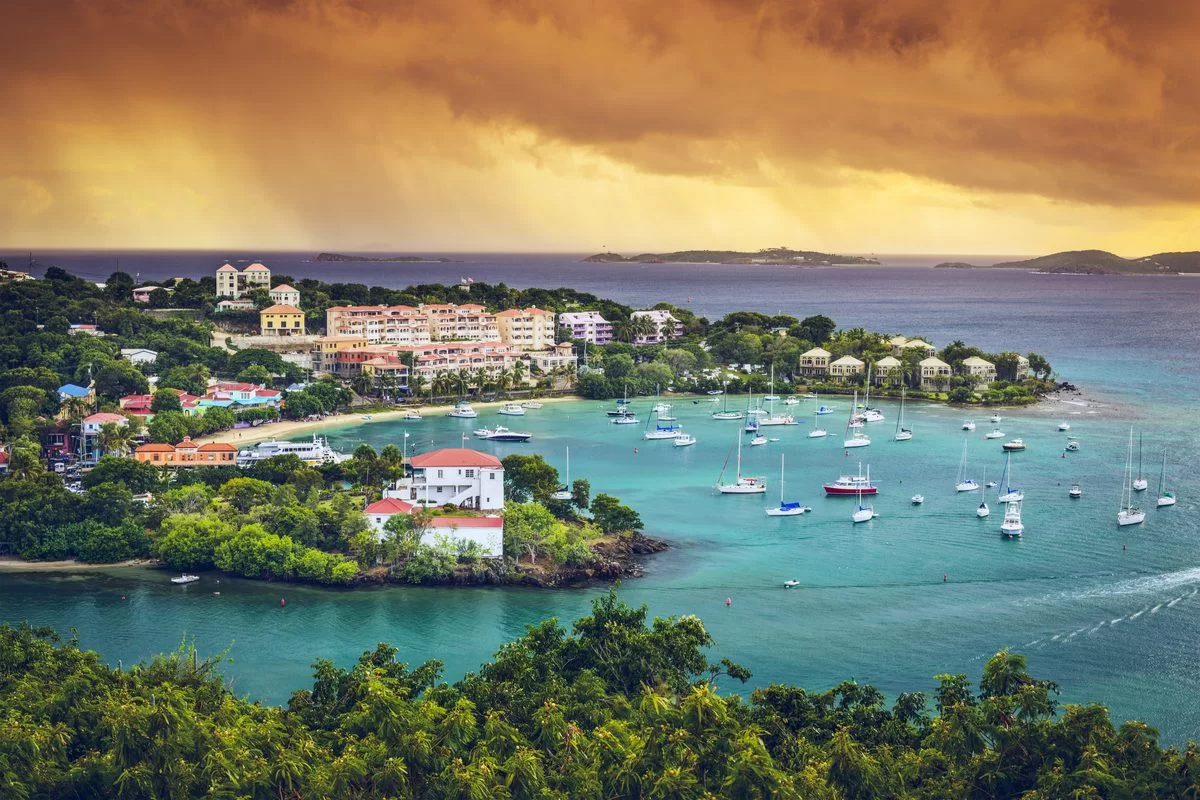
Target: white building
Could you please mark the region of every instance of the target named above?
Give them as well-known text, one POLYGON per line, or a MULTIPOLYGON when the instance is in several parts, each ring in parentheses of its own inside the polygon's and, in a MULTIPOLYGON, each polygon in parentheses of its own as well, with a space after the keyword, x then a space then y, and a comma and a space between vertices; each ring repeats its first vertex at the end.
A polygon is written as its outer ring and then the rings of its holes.
POLYGON ((224 264, 216 270, 216 293, 218 297, 238 298, 250 290, 257 288, 270 289, 271 274, 269 268, 262 264, 257 262, 240 271, 229 263, 224 264))
POLYGON ((128 418, 119 414, 108 412, 100 412, 85 417, 81 422, 81 431, 86 436, 96 435, 100 433, 101 429, 104 424, 114 424, 123 427, 128 425, 128 418))
POLYGON ((544 373, 548 373, 556 368, 565 367, 573 371, 577 370, 578 358, 573 352, 573 346, 569 341, 554 346, 550 349, 540 352, 534 352, 526 354, 529 361, 544 373))
POLYGON ((601 345, 610 343, 613 339, 613 330, 612 323, 604 318, 596 311, 586 311, 582 312, 566 312, 559 315, 558 323, 568 331, 571 338, 575 340, 582 340, 594 344, 601 345))
POLYGON ((938 389, 938 378, 949 378, 952 372, 950 365, 934 356, 930 356, 919 362, 921 373, 921 389, 929 390, 938 389))
POLYGON ((414 456, 410 459, 411 475, 385 491, 385 497, 435 507, 452 504, 458 507, 484 511, 504 509, 504 471, 500 460, 494 456, 465 448, 445 448, 414 456))
POLYGON ((631 313, 631 319, 648 318, 654 325, 654 332, 648 335, 640 335, 635 338, 634 344, 658 344, 683 335, 683 327, 682 322, 674 318, 669 311, 661 309, 635 311, 631 313))
POLYGON ((996 369, 994 364, 980 357, 972 356, 963 360, 962 367, 966 375, 973 378, 976 390, 987 389, 988 384, 996 380, 996 369))
POLYGON ((158 353, 155 351, 143 348, 121 348, 120 352, 120 356, 135 365, 144 364, 151 364, 155 363, 158 353))
POLYGON ((281 284, 270 290, 269 295, 273 304, 299 307, 300 303, 300 292, 293 287, 287 284, 281 284))
MULTIPOLYGON (((466 541, 474 543, 482 549, 485 558, 500 558, 503 554, 503 520, 498 514, 479 517, 442 516, 430 518, 419 542, 424 545, 434 544, 439 536, 444 536, 453 541, 466 541)), ((416 506, 394 498, 385 498, 367 506, 364 512, 377 537, 382 540, 387 522, 397 514, 411 514, 416 506)))

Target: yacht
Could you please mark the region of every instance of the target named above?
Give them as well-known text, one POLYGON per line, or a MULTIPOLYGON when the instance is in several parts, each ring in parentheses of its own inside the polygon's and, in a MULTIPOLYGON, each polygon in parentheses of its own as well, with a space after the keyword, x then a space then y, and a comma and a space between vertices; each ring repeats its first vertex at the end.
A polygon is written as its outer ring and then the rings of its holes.
POLYGON ((801 404, 801 399, 794 396, 790 396, 783 401, 785 405, 792 406, 801 404))
POLYGON ((715 420, 740 420, 745 418, 745 413, 740 411, 730 411, 728 407, 728 394, 724 392, 719 392, 715 394, 723 395, 724 399, 724 403, 721 411, 716 411, 711 413, 711 418, 715 420))
POLYGON ((405 421, 419 421, 423 419, 422 415, 414 409, 409 409, 400 413, 398 418, 405 421))
POLYGON ((237 467, 246 467, 276 456, 287 455, 297 455, 305 464, 313 465, 339 463, 348 460, 350 456, 334 450, 328 444, 325 438, 315 434, 310 442, 270 441, 259 443, 255 447, 239 451, 236 458, 237 467))
MULTIPOLYGON (((871 521, 875 516, 873 505, 864 505, 862 499, 862 488, 860 485, 857 497, 858 497, 856 510, 852 514, 852 522, 856 524, 871 521)), ((867 479, 869 483, 869 465, 867 479)))
POLYGON ((673 443, 673 447, 684 447, 693 445, 698 441, 695 437, 689 434, 681 433, 674 438, 673 443))
POLYGON ((497 413, 501 415, 512 416, 522 416, 526 415, 526 409, 521 405, 514 403, 506 403, 497 413))
POLYGON ((616 424, 620 425, 627 424, 639 424, 639 419, 631 413, 628 414, 617 416, 612 419, 612 424, 616 424))
POLYGON ((869 477, 869 468, 867 476, 862 474, 862 466, 860 461, 858 474, 853 476, 845 475, 840 476, 833 482, 822 486, 827 496, 844 496, 864 494, 869 495, 876 495, 878 490, 869 477))
POLYGON ((724 471, 723 467, 716 486, 717 491, 722 494, 758 494, 766 492, 766 483, 763 478, 753 477, 744 477, 741 473, 741 453, 742 449, 741 436, 737 437, 737 452, 735 482, 727 484, 721 483, 724 471))
MULTIPOLYGON (((990 510, 986 502, 986 496, 982 496, 981 501, 976 510, 977 517, 982 519, 990 515, 990 510)), ((986 469, 984 475, 986 478, 986 469)))
MULTIPOLYGON (((852 411, 851 416, 847 424, 847 435, 843 442, 843 447, 848 449, 853 448, 869 446, 871 442, 870 438, 860 429, 854 429, 862 427, 861 421, 856 427, 855 423, 857 415, 852 411)), ((857 392, 855 392, 854 403, 854 407, 857 407, 857 392)))
POLYGON ((1069 498, 1074 499, 1079 499, 1082 497, 1083 493, 1081 486, 1077 482, 1070 487, 1068 494, 1069 498))
POLYGON ((1026 449, 1026 445, 1021 438, 1015 438, 1002 444, 1002 449, 1009 452, 1016 451, 1022 451, 1026 449))
POLYGON ((479 438, 489 441, 510 442, 527 442, 532 438, 532 433, 527 433, 512 431, 503 426, 497 426, 492 429, 483 429, 475 431, 475 435, 479 438))
POLYGON ((197 575, 183 574, 181 575, 170 579, 172 583, 181 585, 198 581, 200 579, 197 575))
POLYGON ((768 508, 765 512, 767 516, 797 516, 812 510, 810 507, 804 506, 797 502, 786 502, 784 499, 784 458, 781 454, 780 483, 780 502, 778 508, 768 508))
POLYGON ((1007 434, 1000 430, 998 426, 995 426, 991 431, 986 434, 984 438, 989 440, 993 439, 1002 438, 1007 434))
POLYGON ((664 426, 656 424, 654 429, 645 431, 642 438, 646 440, 676 439, 682 432, 681 426, 670 424, 664 426))
POLYGON ((669 412, 671 408, 671 405, 666 403, 660 402, 656 402, 656 404, 652 407, 652 411, 657 414, 664 414, 669 412))
POLYGON ((566 449, 566 459, 565 482, 559 490, 550 495, 552 499, 562 501, 571 500, 573 497, 572 486, 570 476, 570 464, 569 445, 566 449))
POLYGON ((974 421, 970 420, 967 420, 962 423, 961 430, 972 432, 976 430, 976 426, 974 421))
POLYGON ((750 446, 761 446, 766 444, 768 440, 764 435, 760 434, 756 434, 749 442, 750 446))
POLYGON ((1127 455, 1127 461, 1122 486, 1121 506, 1117 515, 1117 523, 1119 527, 1141 524, 1145 520, 1146 512, 1139 507, 1133 505, 1133 476, 1132 463, 1133 433, 1131 427, 1127 455))
POLYGON ((1156 502, 1156 507, 1160 508, 1165 507, 1176 505, 1176 499, 1172 492, 1166 489, 1165 478, 1166 454, 1164 453, 1158 488, 1159 496, 1156 502))
POLYGON ((1019 537, 1023 534, 1024 528, 1021 518, 1021 503, 1013 501, 1006 504, 1004 517, 1000 527, 1003 534, 1009 538, 1019 537))
POLYGON ((857 416, 867 423, 883 421, 885 417, 878 409, 870 406, 871 370, 871 365, 868 363, 868 368, 866 382, 867 389, 862 411, 857 416))
POLYGON ((1133 491, 1138 492, 1145 491, 1148 487, 1148 483, 1143 474, 1142 449, 1142 437, 1139 433, 1138 444, 1138 459, 1137 476, 1132 482, 1132 487, 1133 491))
POLYGON ((974 479, 967 477, 967 462, 968 440, 964 440, 964 445, 957 477, 955 487, 956 492, 964 492, 977 490, 981 487, 974 479))
POLYGON ((914 505, 922 505, 925 499, 923 495, 920 494, 912 495, 911 502, 914 505))
POLYGON ((1070 430, 1071 426, 1069 423, 1064 421, 1058 424, 1058 430, 1064 432, 1070 430))
POLYGON ((894 441, 907 441, 913 439, 913 434, 910 428, 904 426, 903 422, 905 406, 905 387, 902 386, 902 392, 900 406, 897 418, 897 425, 894 437, 894 441))
POLYGON ((1072 439, 1067 442, 1065 446, 1065 450, 1071 452, 1076 452, 1080 451, 1080 446, 1077 440, 1072 439))
POLYGON ((478 416, 476 412, 467 401, 458 401, 446 416, 454 418, 474 418, 478 416))
POLYGON ((629 409, 629 402, 627 394, 628 388, 626 383, 622 398, 616 401, 616 408, 608 410, 606 413, 608 417, 621 417, 629 415, 632 413, 629 409))

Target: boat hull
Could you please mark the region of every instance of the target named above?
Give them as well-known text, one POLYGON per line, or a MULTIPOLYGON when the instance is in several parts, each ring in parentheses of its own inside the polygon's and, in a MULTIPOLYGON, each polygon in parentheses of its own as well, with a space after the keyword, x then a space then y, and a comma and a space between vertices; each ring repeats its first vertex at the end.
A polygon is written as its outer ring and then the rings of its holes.
POLYGON ((1160 508, 1165 507, 1174 506, 1176 503, 1176 499, 1173 497, 1159 497, 1155 506, 1160 508))
POLYGON ((828 436, 828 432, 823 430, 813 430, 808 433, 808 438, 824 438, 828 436))
POLYGON ((848 449, 853 448, 869 446, 871 443, 869 439, 852 439, 843 441, 843 447, 848 449))
POLYGON ((1139 511, 1119 512, 1117 516, 1117 523, 1119 527, 1131 526, 1141 524, 1145 519, 1145 511, 1139 511))
POLYGON ((865 495, 876 495, 878 491, 877 487, 872 486, 859 488, 848 486, 826 485, 822 487, 827 496, 856 496, 860 494, 865 495))
POLYGON ((787 509, 777 508, 767 509, 765 512, 767 516, 776 517, 798 516, 803 514, 812 509, 806 507, 802 507, 797 509, 787 509))
POLYGON ((852 516, 852 521, 856 524, 868 522, 874 518, 874 514, 873 510, 862 510, 854 512, 852 516))
POLYGON ((913 438, 913 434, 910 432, 902 432, 895 435, 894 438, 895 441, 908 441, 913 438))
POLYGON ((766 492, 766 487, 764 483, 760 485, 752 485, 748 486, 740 485, 721 485, 717 487, 718 492, 722 494, 760 494, 766 492))

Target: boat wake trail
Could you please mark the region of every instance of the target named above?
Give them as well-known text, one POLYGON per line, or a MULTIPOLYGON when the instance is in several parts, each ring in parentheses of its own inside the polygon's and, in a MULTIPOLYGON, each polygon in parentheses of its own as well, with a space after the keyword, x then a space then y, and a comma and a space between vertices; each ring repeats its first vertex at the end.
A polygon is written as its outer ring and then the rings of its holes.
MULTIPOLYGON (((1200 584, 1200 566, 1183 570, 1124 580, 1103 586, 1075 591, 1064 592, 1058 597, 1077 599, 1092 599, 1156 593, 1194 584, 1200 584)), ((1189 596, 1195 595, 1200 589, 1193 587, 1189 596)))

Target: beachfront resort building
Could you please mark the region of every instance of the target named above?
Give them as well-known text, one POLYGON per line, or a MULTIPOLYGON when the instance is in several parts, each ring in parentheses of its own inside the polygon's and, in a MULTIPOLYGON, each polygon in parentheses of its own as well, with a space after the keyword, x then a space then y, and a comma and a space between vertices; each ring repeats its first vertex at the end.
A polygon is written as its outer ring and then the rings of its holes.
POLYGON ((1024 356, 1018 356, 1018 362, 1016 372, 1016 376, 1017 380, 1022 380, 1030 376, 1030 364, 1028 358, 1024 356))
POLYGON ((995 364, 977 356, 972 356, 963 360, 962 367, 964 374, 972 379, 976 390, 986 389, 990 383, 997 379, 995 364))
POLYGON ((260 335, 281 337, 290 336, 305 336, 304 312, 295 306, 276 304, 260 311, 260 335))
POLYGON ((655 326, 652 333, 636 336, 633 343, 638 345, 649 344, 657 344, 683 336, 683 323, 672 316, 669 311, 660 309, 635 311, 631 313, 631 320, 647 319, 655 326))
POLYGON ((816 377, 827 375, 829 371, 831 352, 819 347, 815 347, 801 354, 799 371, 803 376, 816 377))
POLYGON ((559 326, 565 329, 566 333, 571 339, 586 341, 592 344, 603 345, 613 341, 613 324, 601 316, 599 312, 593 311, 582 312, 567 312, 560 314, 558 320, 559 326))
POLYGON ((185 436, 182 441, 175 445, 164 443, 150 443, 139 446, 134 452, 134 458, 138 461, 164 468, 182 468, 232 466, 236 464, 237 449, 233 444, 214 442, 198 444, 185 436))
POLYGON ((479 304, 422 304, 418 306, 335 306, 326 310, 326 333, 331 336, 353 335, 365 338, 370 344, 420 345, 438 341, 501 341, 496 317, 479 304))
POLYGON ((227 262, 216 270, 216 293, 218 297, 238 298, 255 288, 270 289, 271 275, 269 268, 257 261, 240 271, 227 262))
POLYGON ((531 307, 524 309, 513 309, 497 312, 494 316, 497 324, 499 340, 504 344, 523 352, 543 351, 555 346, 555 314, 550 311, 531 307))
POLYGON ((504 470, 500 460, 495 456, 466 448, 444 448, 431 452, 415 455, 410 460, 411 474, 397 481, 384 492, 385 497, 403 500, 413 504, 440 507, 449 504, 459 508, 481 511, 498 511, 504 509, 504 470))
POLYGON ((874 385, 899 385, 903 379, 903 363, 895 357, 889 355, 876 361, 874 365, 873 380, 874 385))
POLYGON ((828 364, 828 376, 844 381, 848 381, 855 376, 862 375, 865 369, 865 363, 853 356, 846 355, 828 364))
POLYGON ((930 356, 919 362, 921 381, 921 388, 925 390, 934 390, 942 388, 948 380, 952 373, 950 365, 934 356, 930 356))
POLYGON ((428 316, 430 337, 433 342, 466 341, 499 341, 500 337, 496 317, 479 304, 421 304, 418 308, 428 316))
POLYGON ((273 304, 299 307, 300 303, 300 292, 293 287, 287 284, 281 284, 269 291, 269 296, 273 304))

